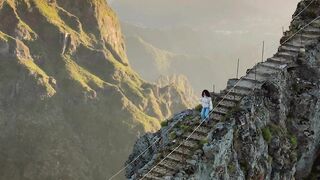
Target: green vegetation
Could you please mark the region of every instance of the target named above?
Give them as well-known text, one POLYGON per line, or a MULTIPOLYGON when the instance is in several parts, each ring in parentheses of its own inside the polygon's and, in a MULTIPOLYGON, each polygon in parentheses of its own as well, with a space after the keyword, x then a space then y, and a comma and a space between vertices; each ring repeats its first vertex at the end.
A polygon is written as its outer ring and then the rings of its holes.
POLYGON ((193 129, 192 128, 192 127, 185 125, 183 125, 183 124, 178 127, 182 130, 184 131, 182 132, 188 132, 193 129))
POLYGON ((285 128, 283 128, 280 126, 276 124, 272 123, 271 122, 268 126, 272 134, 272 135, 283 136, 287 136, 288 133, 287 133, 285 128))
POLYGON ((176 132, 171 132, 169 135, 169 139, 172 140, 176 139, 177 135, 176 132))
POLYGON ((270 143, 272 139, 272 135, 270 130, 269 127, 266 127, 262 129, 262 133, 264 140, 268 143, 270 143))
POLYGON ((164 121, 163 121, 159 124, 161 124, 161 127, 165 127, 168 126, 168 121, 166 120, 164 121))
POLYGON ((199 145, 202 146, 208 143, 208 139, 206 138, 204 139, 200 141, 199 140, 199 145))
POLYGON ((240 162, 240 167, 243 172, 244 172, 245 176, 247 176, 249 170, 249 166, 248 163, 243 160, 241 161, 240 162))
POLYGON ((84 89, 91 90, 92 88, 88 85, 95 85, 101 88, 102 88, 105 82, 103 81, 98 77, 92 74, 85 69, 80 66, 70 59, 70 57, 66 56, 65 58, 66 62, 66 66, 67 70, 72 78, 76 81, 80 83, 84 89))
POLYGON ((272 156, 269 155, 268 158, 268 162, 271 164, 273 160, 272 156))
POLYGON ((189 121, 187 120, 191 120, 196 117, 192 115, 188 115, 190 116, 186 116, 185 119, 185 120, 189 121))
POLYGON ((228 168, 228 172, 232 174, 236 172, 236 167, 234 163, 230 162, 229 163, 227 167, 228 168))
POLYGON ((290 137, 290 142, 293 148, 296 148, 298 143, 297 137, 293 135, 290 137))
POLYGON ((194 108, 196 111, 201 112, 202 108, 202 105, 200 104, 198 105, 194 108))
MULTIPOLYGON (((76 30, 66 24, 64 20, 63 21, 59 15, 59 11, 61 11, 61 8, 53 5, 50 5, 46 2, 48 1, 40 0, 35 0, 34 2, 37 8, 41 14, 45 17, 47 21, 58 28, 59 30, 60 31, 69 33, 74 39, 75 40, 81 40, 82 43, 87 46, 90 46, 91 42, 91 41, 88 35, 82 31, 82 29, 81 28, 80 33, 76 30), (77 39, 74 38, 77 37, 77 39)), ((51 27, 49 28, 53 28, 55 27, 51 27)), ((81 27, 81 25, 78 26, 81 27)))

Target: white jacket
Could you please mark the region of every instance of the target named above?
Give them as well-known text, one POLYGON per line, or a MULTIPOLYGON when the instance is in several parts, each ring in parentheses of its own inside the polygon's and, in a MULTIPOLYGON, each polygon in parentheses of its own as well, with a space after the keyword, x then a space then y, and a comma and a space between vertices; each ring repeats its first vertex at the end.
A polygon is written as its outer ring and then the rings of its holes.
POLYGON ((210 110, 210 112, 213 108, 212 102, 212 98, 210 97, 201 97, 200 100, 201 104, 203 108, 209 108, 210 110))

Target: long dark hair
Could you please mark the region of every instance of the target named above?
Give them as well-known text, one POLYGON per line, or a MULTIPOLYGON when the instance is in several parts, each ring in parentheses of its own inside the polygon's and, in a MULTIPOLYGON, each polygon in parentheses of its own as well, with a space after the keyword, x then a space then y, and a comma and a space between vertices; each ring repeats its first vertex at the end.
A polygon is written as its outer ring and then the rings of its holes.
POLYGON ((203 90, 202 95, 203 98, 205 94, 207 97, 211 97, 211 96, 208 90, 203 90))

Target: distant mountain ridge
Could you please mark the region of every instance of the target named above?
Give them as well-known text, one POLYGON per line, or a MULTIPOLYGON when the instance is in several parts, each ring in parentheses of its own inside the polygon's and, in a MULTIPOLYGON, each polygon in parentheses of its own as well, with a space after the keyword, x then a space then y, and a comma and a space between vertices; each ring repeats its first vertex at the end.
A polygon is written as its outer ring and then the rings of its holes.
POLYGON ((1 147, 0 152, 0 179, 20 180, 29 179, 37 180, 50 179, 86 180, 90 179, 103 180, 110 176, 122 166, 136 137, 148 132, 157 130, 160 126, 160 122, 175 113, 173 109, 178 111, 194 105, 185 99, 184 90, 175 86, 161 87, 144 81, 130 66, 125 50, 125 45, 118 20, 116 15, 107 4, 105 0, 76 0, 72 1, 56 0, 0 0, 0 143, 1 147))
POLYGON ((181 74, 187 78, 191 85, 195 90, 196 93, 200 93, 204 89, 212 89, 213 85, 220 81, 220 76, 229 76, 226 71, 221 70, 217 71, 213 70, 217 67, 221 65, 211 59, 205 57, 180 54, 175 53, 165 50, 158 48, 147 42, 143 39, 137 35, 135 36, 125 36, 125 40, 128 47, 127 50, 128 57, 130 58, 130 63, 135 70, 145 79, 151 82, 156 81, 160 76, 167 75, 181 74))

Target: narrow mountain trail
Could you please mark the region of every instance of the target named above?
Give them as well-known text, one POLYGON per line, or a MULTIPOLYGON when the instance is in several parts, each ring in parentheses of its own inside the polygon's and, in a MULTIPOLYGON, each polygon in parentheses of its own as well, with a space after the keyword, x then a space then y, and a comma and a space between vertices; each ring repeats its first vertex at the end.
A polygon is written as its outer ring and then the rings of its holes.
POLYGON ((239 79, 232 79, 236 83, 233 85, 229 85, 218 97, 218 103, 210 115, 210 123, 199 124, 200 122, 199 117, 195 117, 191 120, 182 122, 191 127, 191 131, 185 131, 182 136, 172 138, 172 145, 158 153, 158 158, 151 164, 146 164, 145 167, 141 168, 138 174, 133 175, 131 179, 138 179, 159 180, 172 176, 180 170, 189 165, 192 166, 191 158, 196 150, 201 149, 203 143, 207 138, 209 132, 214 129, 216 124, 229 116, 243 98, 252 94, 253 90, 258 89, 270 78, 295 65, 295 62, 304 55, 305 49, 307 45, 316 42, 320 37, 320 28, 318 28, 320 23, 319 17, 318 17, 302 28, 294 33, 281 44, 277 52, 273 57, 269 58, 264 62, 259 63, 247 71, 247 74, 239 79))

